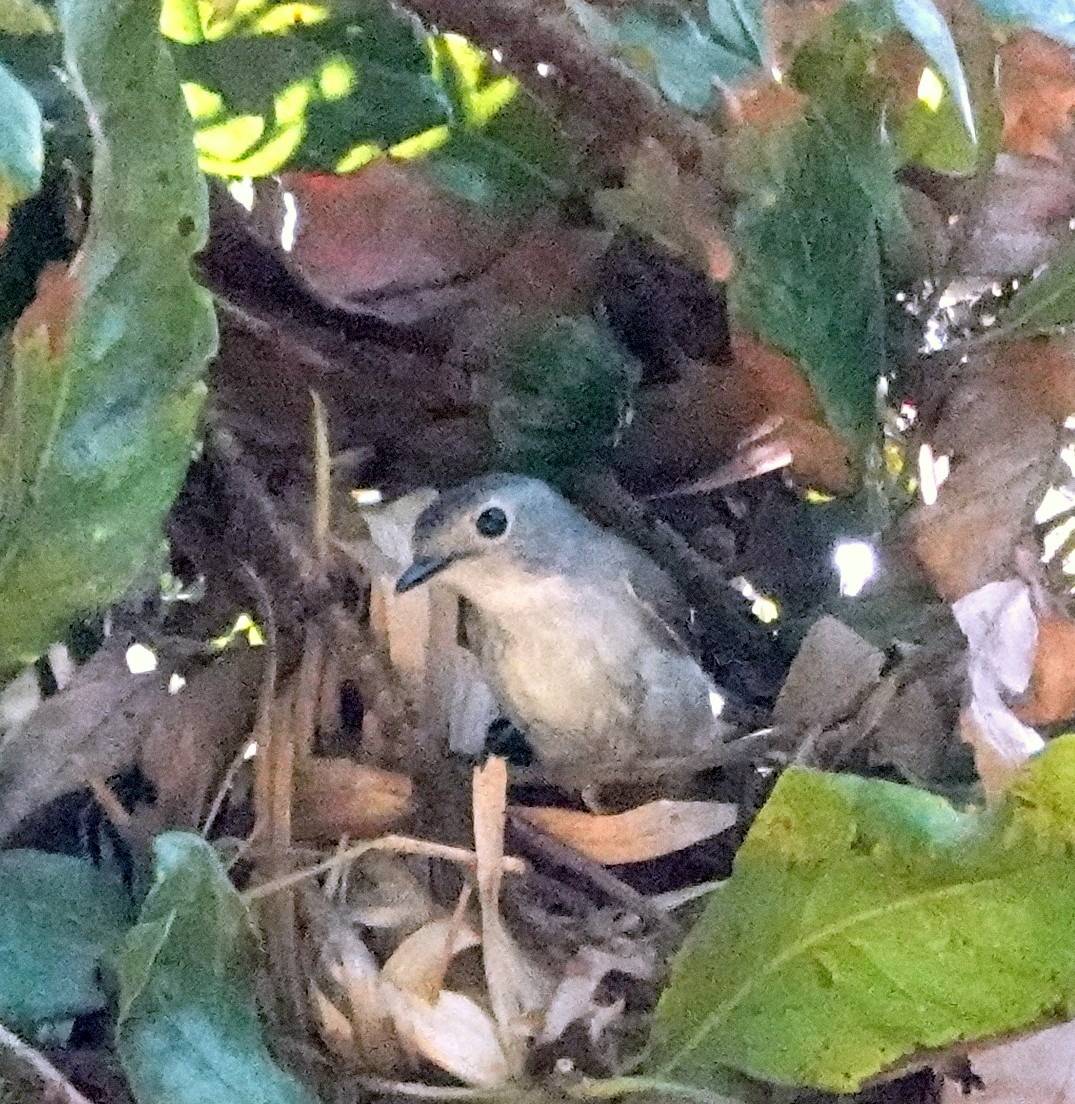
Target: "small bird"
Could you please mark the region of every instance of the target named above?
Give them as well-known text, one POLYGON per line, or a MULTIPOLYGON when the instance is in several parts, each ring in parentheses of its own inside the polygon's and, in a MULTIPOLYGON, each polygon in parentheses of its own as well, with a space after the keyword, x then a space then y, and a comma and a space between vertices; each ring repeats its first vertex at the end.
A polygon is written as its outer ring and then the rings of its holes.
POLYGON ((542 776, 572 789, 614 780, 634 780, 703 767, 735 728, 721 716, 726 698, 683 643, 691 611, 673 581, 643 551, 585 518, 564 497, 538 479, 493 473, 446 492, 418 517, 414 534, 414 561, 399 578, 395 588, 400 594, 437 577, 466 601, 468 639, 507 720, 524 736, 542 776))

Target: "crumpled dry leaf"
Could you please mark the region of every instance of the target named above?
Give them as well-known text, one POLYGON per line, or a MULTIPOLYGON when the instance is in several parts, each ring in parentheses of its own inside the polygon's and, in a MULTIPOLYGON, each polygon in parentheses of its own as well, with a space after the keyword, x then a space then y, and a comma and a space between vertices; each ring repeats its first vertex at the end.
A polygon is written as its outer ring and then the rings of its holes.
POLYGON ((975 219, 975 224, 959 252, 960 269, 970 278, 990 280, 1007 278, 1029 272, 1045 261, 1049 254, 1069 236, 1068 220, 1075 214, 1075 178, 1069 165, 1057 166, 1048 161, 1002 153, 997 158, 984 186, 984 193, 974 199, 973 206, 962 217, 975 219))
POLYGON ((623 1014, 623 1000, 602 1006, 596 999, 598 989, 607 975, 614 972, 643 980, 652 980, 656 975, 656 958, 654 945, 638 943, 622 953, 595 946, 583 945, 568 963, 549 1003, 539 1044, 546 1044, 557 1040, 573 1022, 585 1023, 591 1042, 597 1042, 611 1018, 623 1014))
POLYGON ((460 952, 480 942, 473 929, 448 917, 428 922, 403 940, 381 969, 354 930, 338 925, 324 945, 321 958, 327 984, 310 988, 312 1001, 326 1045, 358 1066, 398 1077, 420 1060, 427 1061, 467 1084, 492 1087, 507 1081, 510 1071, 493 1017, 473 997, 444 987, 444 978, 450 962, 460 952), (334 990, 335 1000, 326 990, 334 990))
POLYGON ((598 814, 553 807, 511 806, 509 811, 593 861, 605 865, 644 862, 688 847, 733 827, 737 819, 737 806, 733 803, 658 800, 618 814, 598 814))
POLYGON ((1017 153, 1048 159, 1059 163, 1062 159, 1056 138, 1075 124, 1075 53, 1060 44, 1032 31, 1022 31, 1000 49, 1000 85, 1004 122, 1002 141, 1006 148, 1017 153))
MULTIPOLYGON (((952 456, 951 473, 940 488, 936 503, 920 505, 909 514, 915 553, 937 591, 951 602, 990 582, 1014 576, 1018 550, 1030 542, 1031 512, 1042 497, 1059 445, 1060 428, 1056 420, 1041 411, 1034 391, 1041 381, 1025 380, 1026 391, 1003 385, 991 376, 993 365, 978 363, 972 376, 953 390, 931 440, 934 456, 952 456)), ((1021 343, 995 351, 997 356, 1008 360, 1003 372, 1014 380, 1027 374, 1032 365, 1019 372, 1021 343)))
POLYGON ((965 1104, 968 1100, 980 1104, 1075 1104, 1075 1022, 1068 1022, 1032 1034, 1014 1041, 969 1049, 970 1068, 981 1083, 974 1085, 969 1096, 965 1087, 956 1080, 945 1079, 941 1097, 942 1104, 965 1104))
POLYGON ((974 749, 976 765, 986 793, 993 799, 1001 794, 1029 757, 1045 745, 1040 735, 1017 718, 1007 703, 1025 693, 1030 681, 1037 638, 1037 625, 1028 586, 1018 578, 987 584, 953 604, 953 614, 967 638, 970 699, 961 716, 962 736, 974 749))

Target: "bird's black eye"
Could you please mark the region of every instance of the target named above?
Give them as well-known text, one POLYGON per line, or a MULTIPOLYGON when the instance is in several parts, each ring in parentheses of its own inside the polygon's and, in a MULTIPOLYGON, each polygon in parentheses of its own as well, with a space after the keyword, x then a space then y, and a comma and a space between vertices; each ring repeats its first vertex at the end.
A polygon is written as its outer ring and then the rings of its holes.
POLYGON ((503 535, 508 526, 508 518, 504 511, 497 507, 489 507, 482 511, 476 519, 476 528, 481 535, 488 538, 494 538, 503 535))

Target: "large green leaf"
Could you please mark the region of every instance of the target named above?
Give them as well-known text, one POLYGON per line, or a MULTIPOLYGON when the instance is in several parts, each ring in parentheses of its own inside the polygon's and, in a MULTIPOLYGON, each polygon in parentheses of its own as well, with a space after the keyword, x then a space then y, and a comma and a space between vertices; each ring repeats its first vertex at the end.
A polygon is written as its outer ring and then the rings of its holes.
POLYGON ((978 0, 981 7, 993 18, 999 21, 1029 27, 1066 44, 1075 46, 1075 9, 1070 0, 978 0))
POLYGON ((1060 249, 1051 257, 1045 270, 1036 278, 1023 284, 1005 308, 998 321, 998 331, 1006 333, 1021 331, 1029 333, 1043 333, 1064 326, 1075 324, 1075 239, 1060 249))
POLYGON ((563 195, 573 186, 574 167, 561 133, 512 78, 494 70, 486 55, 456 35, 429 35, 386 0, 350 0, 330 8, 272 0, 241 0, 228 18, 198 23, 201 8, 175 0, 165 7, 164 28, 178 40, 176 55, 189 105, 197 123, 197 145, 204 170, 227 177, 260 176, 286 169, 351 171, 388 150, 396 157, 422 157, 445 187, 486 206, 524 209, 563 195))
POLYGON ((686 0, 638 0, 620 10, 614 21, 584 0, 567 0, 568 6, 589 36, 605 51, 623 57, 674 104, 700 114, 712 108, 720 84, 733 84, 757 72, 762 64, 765 50, 759 3, 754 0, 710 0, 707 11, 698 9, 686 0))
POLYGON ((210 845, 198 836, 171 831, 154 842, 155 880, 118 961, 120 1013, 117 1029, 117 1050, 138 1104, 314 1104, 315 1097, 272 1061, 262 1038, 255 1007, 253 973, 256 947, 248 913, 210 845))
POLYGON ((210 299, 191 277, 191 258, 204 244, 207 231, 207 191, 195 161, 190 120, 182 102, 175 70, 156 28, 160 10, 154 0, 62 0, 57 10, 64 35, 67 64, 92 121, 94 152, 92 215, 84 246, 66 285, 58 279, 17 333, 0 372, 0 672, 40 652, 73 616, 119 598, 158 554, 163 519, 180 485, 195 442, 197 421, 205 391, 201 376, 216 345, 216 323, 210 299))
POLYGON ((1053 1017, 1070 1018, 1075 1005, 1075 736, 1060 737, 1030 763, 1001 806, 989 812, 960 812, 941 799, 903 785, 792 768, 784 774, 737 855, 731 878, 717 889, 677 961, 656 1015, 652 1066, 659 1076, 708 1084, 729 1069, 757 1078, 842 1092, 855 1091, 864 1080, 921 1051, 1022 1029, 1053 1017))
POLYGON ((40 1023, 67 1019, 102 1008, 105 1000, 97 981, 101 959, 117 945, 129 922, 129 901, 123 889, 93 866, 69 856, 26 850, 0 852, 0 1020, 25 1031, 40 1023))
POLYGON ((865 443, 874 428, 876 382, 886 363, 886 313, 882 261, 884 235, 901 220, 893 151, 883 140, 879 123, 867 113, 852 110, 814 115, 793 130, 775 162, 758 161, 749 181, 751 187, 737 211, 735 235, 740 262, 729 288, 734 311, 767 342, 789 353, 801 364, 823 404, 828 421, 851 442, 865 443))
POLYGON ((44 160, 43 121, 36 101, 5 65, 0 64, 0 233, 6 234, 9 212, 14 205, 37 191, 40 186, 44 160))

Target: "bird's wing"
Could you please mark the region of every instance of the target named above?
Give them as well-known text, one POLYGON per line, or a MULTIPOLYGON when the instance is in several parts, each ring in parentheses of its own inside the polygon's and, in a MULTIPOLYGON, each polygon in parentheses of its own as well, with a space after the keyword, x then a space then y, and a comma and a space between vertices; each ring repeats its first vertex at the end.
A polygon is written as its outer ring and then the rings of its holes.
POLYGON ((647 557, 640 554, 630 558, 624 581, 627 590, 656 632, 666 634, 672 646, 694 655, 696 650, 692 645, 691 608, 679 588, 668 575, 647 557))

